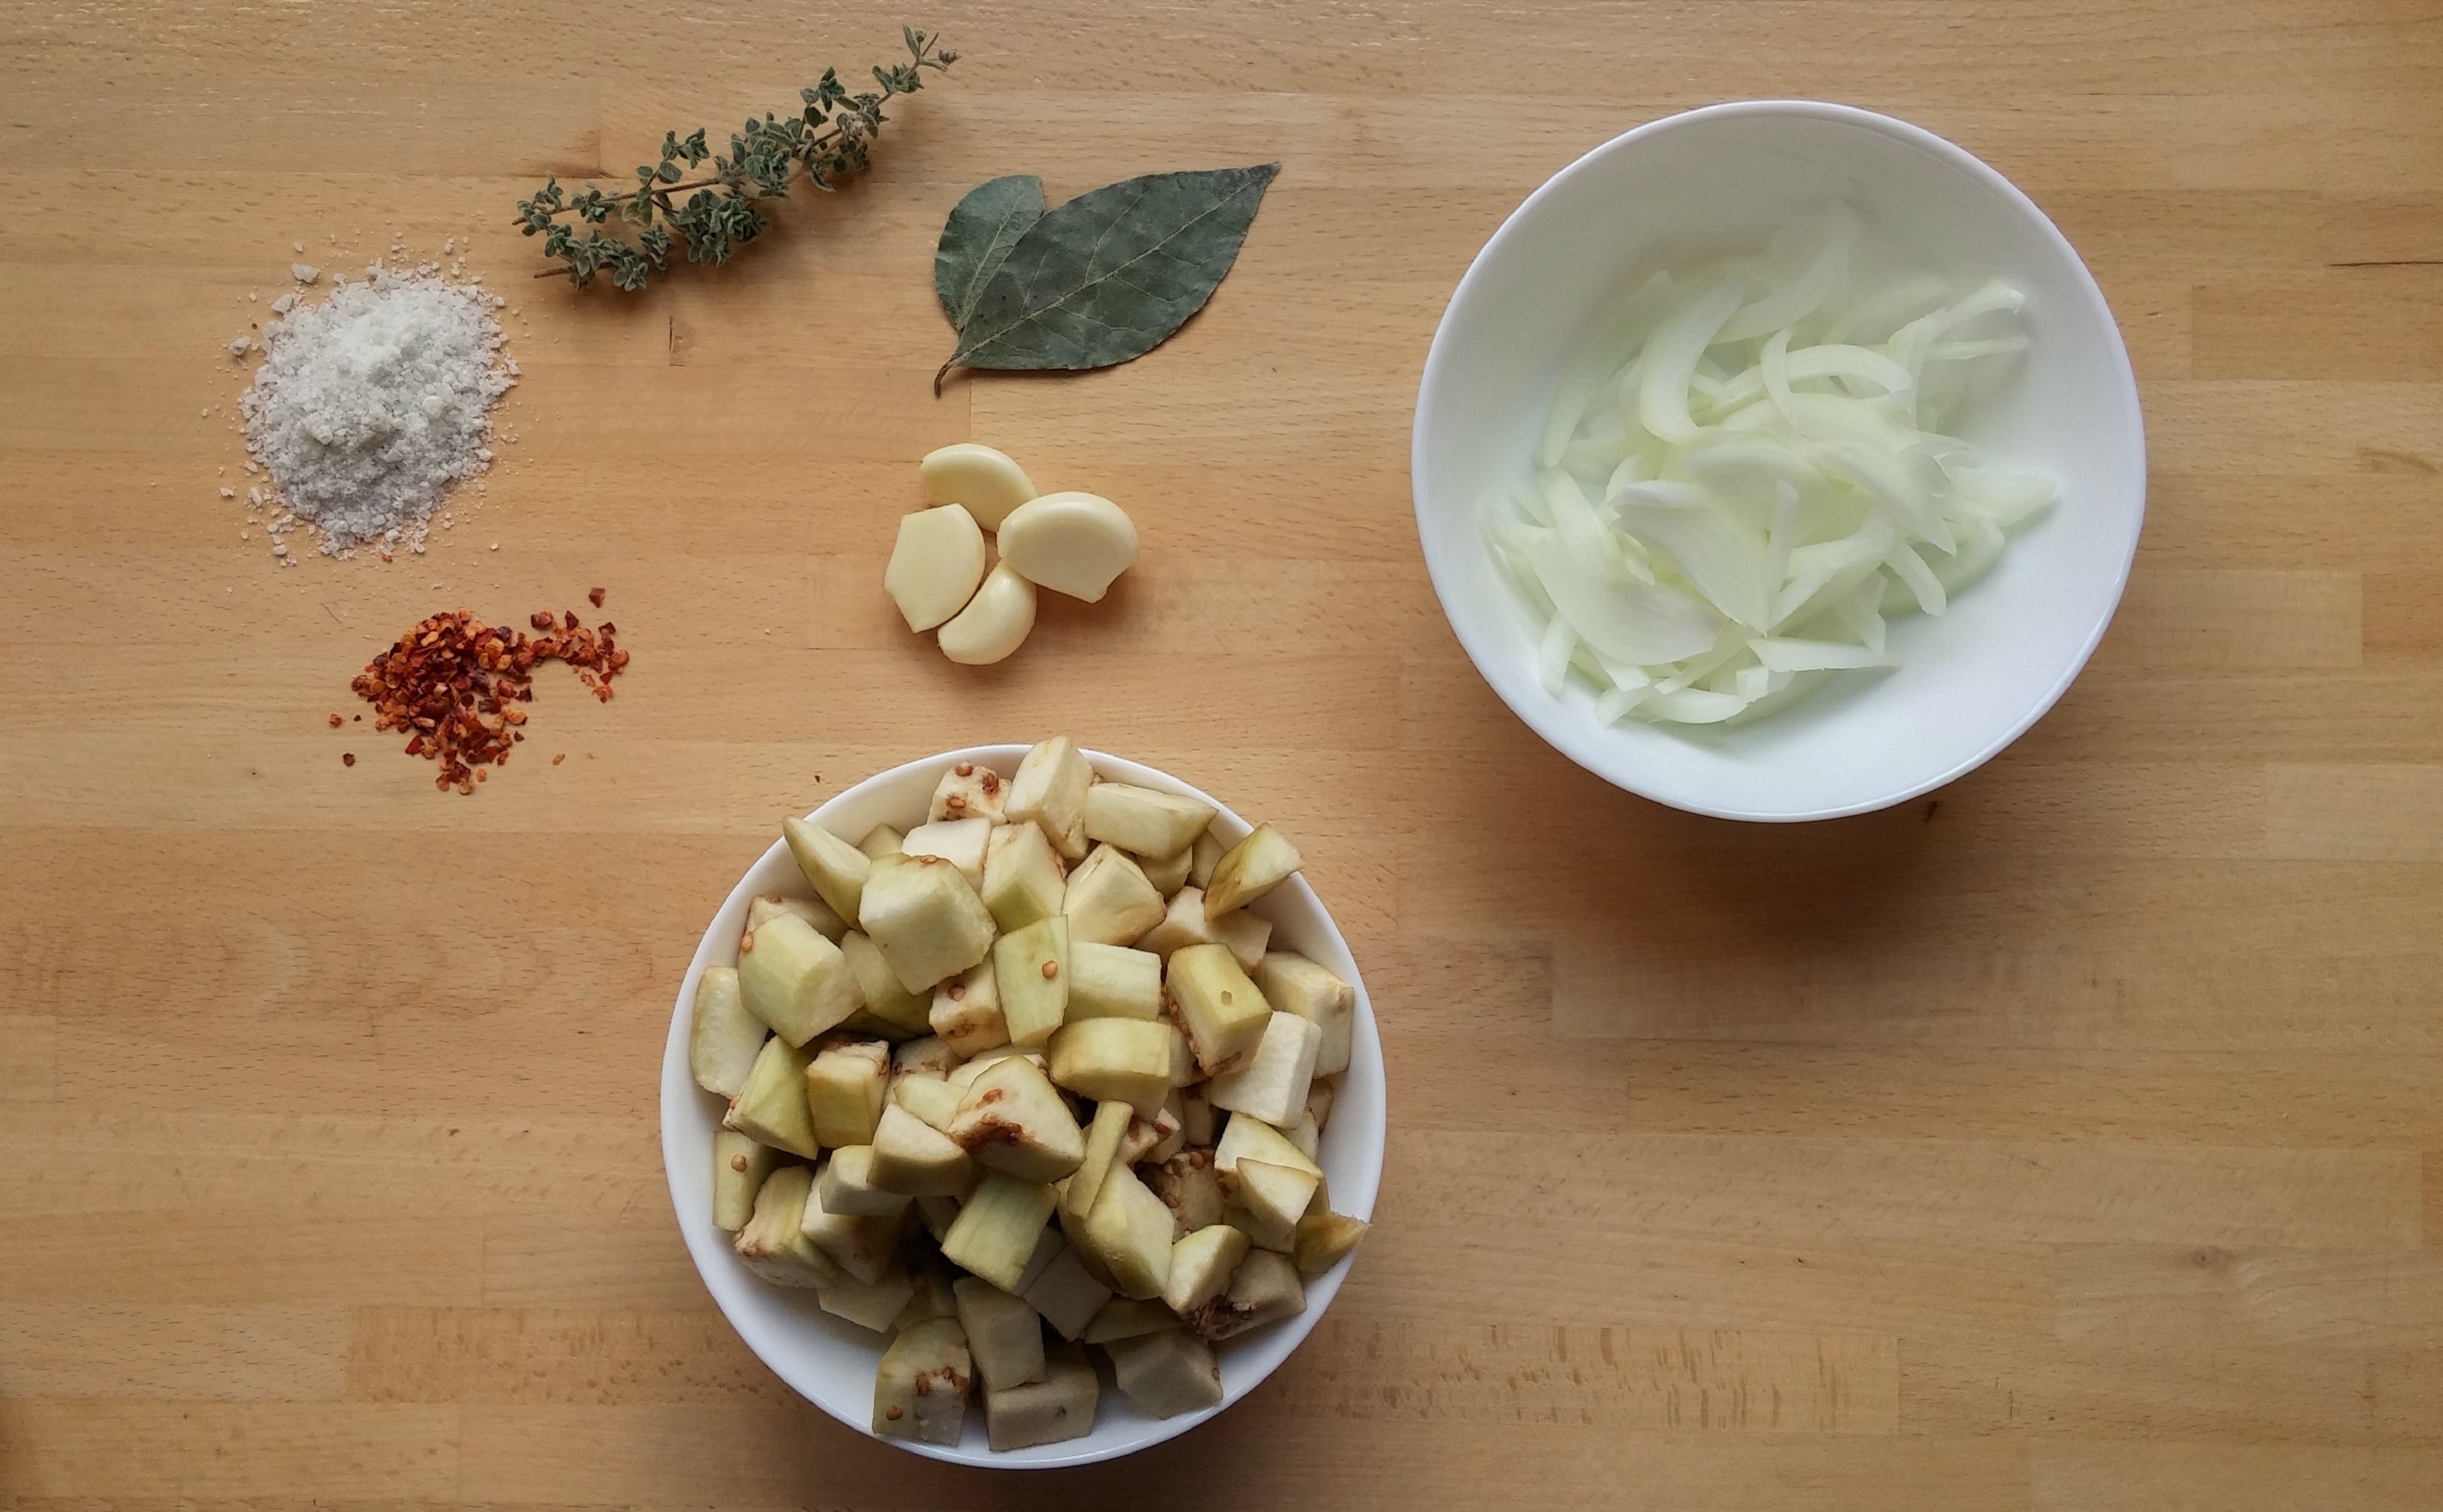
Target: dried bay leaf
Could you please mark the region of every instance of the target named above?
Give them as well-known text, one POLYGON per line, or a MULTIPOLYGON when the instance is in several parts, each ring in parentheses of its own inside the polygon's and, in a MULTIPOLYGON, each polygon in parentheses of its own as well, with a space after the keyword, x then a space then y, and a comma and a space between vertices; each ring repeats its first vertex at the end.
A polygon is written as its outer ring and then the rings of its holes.
POLYGON ((989 180, 968 193, 951 212, 938 242, 935 273, 937 292, 954 327, 964 329, 986 286, 1026 230, 1041 218, 1046 209, 1040 179, 1033 175, 1009 175, 989 180))
POLYGON ((934 382, 955 367, 1006 370, 1085 370, 1130 361, 1166 340, 1203 304, 1229 270, 1278 163, 1240 168, 1147 175, 1088 192, 1044 213, 1024 230, 984 285, 966 319, 958 323, 959 343, 934 382))

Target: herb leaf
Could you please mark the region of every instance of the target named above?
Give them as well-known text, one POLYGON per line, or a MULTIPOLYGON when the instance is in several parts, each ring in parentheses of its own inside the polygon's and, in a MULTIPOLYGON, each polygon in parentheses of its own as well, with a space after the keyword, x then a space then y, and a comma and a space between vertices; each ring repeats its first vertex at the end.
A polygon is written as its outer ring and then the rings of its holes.
POLYGON ((612 195, 591 184, 571 197, 551 178, 541 192, 519 201, 517 226, 524 236, 544 236, 543 253, 566 265, 535 276, 566 276, 581 288, 606 269, 619 289, 642 290, 652 273, 666 272, 675 235, 692 264, 723 264, 767 227, 757 202, 786 196, 799 168, 812 187, 829 192, 839 177, 867 168, 888 101, 921 90, 925 71, 946 72, 958 58, 933 35, 902 27, 909 61, 872 72, 879 90, 852 94, 830 67, 816 84, 799 90, 803 109, 788 117, 747 118, 724 155, 709 148, 702 126, 684 139, 667 131, 657 162, 635 167, 637 188, 612 195), (573 213, 588 225, 602 225, 615 209, 625 222, 643 228, 635 244, 590 230, 580 241, 559 216, 573 213), (680 160, 695 169, 710 157, 712 173, 686 182, 680 160))
POLYGON ((934 384, 953 367, 1008 370, 1086 370, 1130 361, 1166 340, 1204 304, 1231 267, 1278 163, 1241 168, 1145 175, 1089 192, 1052 210, 1028 228, 985 284, 934 384))
POLYGON ((954 327, 964 329, 983 292, 1022 235, 1044 214, 1046 206, 1039 178, 1033 175, 1009 175, 987 181, 968 193, 950 212, 938 243, 935 271, 936 290, 954 327))

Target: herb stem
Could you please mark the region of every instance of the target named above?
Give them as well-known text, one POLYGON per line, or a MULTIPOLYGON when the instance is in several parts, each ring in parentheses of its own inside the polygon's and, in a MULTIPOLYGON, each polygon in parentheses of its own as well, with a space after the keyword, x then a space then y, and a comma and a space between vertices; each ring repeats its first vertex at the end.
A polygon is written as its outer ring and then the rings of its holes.
POLYGON ((866 168, 889 101, 922 89, 924 70, 946 71, 958 59, 933 36, 903 27, 908 57, 896 65, 872 69, 876 89, 854 94, 831 68, 800 94, 804 108, 786 117, 749 118, 723 155, 707 148, 702 127, 684 139, 668 133, 657 163, 639 165, 634 187, 605 190, 591 182, 572 195, 552 177, 540 192, 519 202, 516 225, 527 235, 544 235, 543 252, 559 264, 537 277, 568 277, 580 288, 603 271, 623 290, 642 289, 652 274, 669 272, 673 251, 682 249, 688 261, 722 264, 768 228, 759 201, 785 195, 800 174, 817 189, 866 168), (716 175, 693 180, 662 182, 662 175, 703 164, 708 157, 716 175), (639 229, 634 241, 606 235, 598 229, 615 216, 639 229), (576 229, 559 219, 564 214, 583 223, 576 229))

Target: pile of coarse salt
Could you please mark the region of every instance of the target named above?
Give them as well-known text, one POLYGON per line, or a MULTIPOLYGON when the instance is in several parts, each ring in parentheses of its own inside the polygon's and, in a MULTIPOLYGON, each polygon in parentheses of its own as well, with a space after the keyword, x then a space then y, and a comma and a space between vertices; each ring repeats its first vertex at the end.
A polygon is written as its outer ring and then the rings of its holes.
MULTIPOLYGON (((248 449, 273 482, 269 505, 317 529, 322 553, 343 557, 371 542, 386 554, 400 544, 421 552, 430 518, 454 485, 486 470, 492 459, 490 409, 516 380, 517 365, 502 356, 503 333, 491 311, 506 303, 476 286, 449 284, 432 263, 402 272, 376 263, 360 284, 340 279, 319 305, 285 294, 262 335, 265 357, 241 400, 248 449)), ((317 271, 302 264, 293 270, 300 283, 311 284, 317 271)), ((272 521, 275 538, 287 520, 272 521)))

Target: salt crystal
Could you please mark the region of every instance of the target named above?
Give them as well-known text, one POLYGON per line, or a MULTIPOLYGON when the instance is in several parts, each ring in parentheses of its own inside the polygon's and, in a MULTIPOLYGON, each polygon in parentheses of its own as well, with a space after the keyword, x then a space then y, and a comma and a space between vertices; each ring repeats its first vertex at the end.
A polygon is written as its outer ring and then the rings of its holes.
POLYGON ((495 542, 490 544, 489 549, 496 552, 499 548, 499 544, 495 542))
POLYGON ((301 284, 311 285, 319 280, 321 269, 313 265, 302 263, 292 264, 292 276, 301 284))
POLYGON ((240 337, 232 340, 229 344, 229 350, 233 355, 242 355, 249 349, 252 343, 247 337, 240 337))
POLYGON ((305 250, 304 244, 301 241, 292 241, 292 251, 302 254, 305 250))
POLYGON ((364 285, 339 280, 322 304, 297 304, 242 401, 249 450, 270 470, 285 507, 318 529, 324 554, 337 555, 363 542, 421 529, 452 487, 483 470, 488 459, 489 410, 510 384, 501 365, 502 334, 481 296, 429 275, 402 274, 375 264, 364 285))
POLYGON ((450 238, 446 238, 442 247, 442 251, 446 254, 451 252, 454 247, 454 237, 450 238))
POLYGON ((258 297, 257 293, 253 291, 249 291, 248 296, 249 303, 253 303, 257 301, 258 297))
POLYGON ((285 543, 275 542, 271 549, 273 554, 277 557, 286 557, 289 551, 285 543))
POLYGON ((219 496, 225 499, 234 499, 235 493, 233 489, 227 487, 221 487, 218 490, 219 496))
POLYGON ((275 314, 285 315, 299 304, 299 296, 294 290, 283 294, 272 303, 271 308, 275 314))

